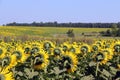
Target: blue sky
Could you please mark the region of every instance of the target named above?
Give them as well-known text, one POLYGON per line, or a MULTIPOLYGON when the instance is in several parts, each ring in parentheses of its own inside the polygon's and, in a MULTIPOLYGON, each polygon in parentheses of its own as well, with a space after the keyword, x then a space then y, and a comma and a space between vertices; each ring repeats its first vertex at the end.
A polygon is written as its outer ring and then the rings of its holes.
POLYGON ((0 0, 0 24, 3 24, 11 22, 25 22, 30 23, 34 21, 39 22, 44 21, 42 22, 47 22, 51 21, 51 22, 55 21, 62 22, 120 22, 120 0, 0 0))

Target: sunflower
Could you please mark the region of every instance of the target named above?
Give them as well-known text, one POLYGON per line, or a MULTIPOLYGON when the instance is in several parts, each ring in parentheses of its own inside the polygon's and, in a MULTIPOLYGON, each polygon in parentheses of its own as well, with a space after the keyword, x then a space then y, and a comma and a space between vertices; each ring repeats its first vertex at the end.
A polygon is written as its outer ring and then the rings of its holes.
POLYGON ((34 69, 38 70, 45 69, 49 63, 48 57, 48 53, 47 55, 44 51, 40 51, 38 54, 38 55, 35 56, 34 63, 34 69))
POLYGON ((78 43, 77 42, 73 42, 72 45, 75 47, 79 47, 78 43))
POLYGON ((47 49, 52 48, 56 47, 55 46, 51 41, 44 41, 43 44, 43 48, 47 49))
POLYGON ((85 54, 89 53, 91 50, 89 45, 85 44, 84 44, 80 46, 80 53, 85 54))
POLYGON ((7 52, 8 52, 12 53, 15 49, 15 47, 10 45, 9 43, 6 47, 7 52))
POLYGON ((26 54, 30 54, 31 52, 31 46, 27 46, 29 45, 26 46, 22 49, 21 47, 21 52, 24 48, 24 53, 26 54))
POLYGON ((37 46, 42 47, 40 42, 36 41, 33 41, 31 44, 32 48, 33 47, 37 46))
POLYGON ((1 59, 1 67, 8 67, 10 64, 11 60, 10 56, 7 56, 1 59))
POLYGON ((113 53, 111 49, 104 49, 102 50, 104 54, 106 54, 109 60, 112 59, 113 55, 113 53))
POLYGON ((72 53, 68 52, 66 52, 63 56, 62 58, 64 66, 66 69, 68 73, 70 73, 76 71, 77 69, 78 60, 76 55, 72 53))
POLYGON ((106 43, 104 46, 105 49, 111 48, 110 47, 111 44, 110 43, 106 43))
POLYGON ((95 44, 99 46, 100 47, 102 47, 103 43, 102 41, 95 41, 95 44))
POLYGON ((37 46, 33 46, 35 47, 32 47, 31 52, 30 50, 31 55, 38 53, 40 50, 41 49, 37 46))
POLYGON ((101 65, 106 63, 108 61, 108 57, 106 53, 105 55, 105 52, 101 50, 96 54, 95 54, 94 58, 96 62, 101 64, 101 65))
POLYGON ((69 50, 69 52, 76 53, 76 48, 73 46, 71 46, 69 50))
POLYGON ((42 45, 42 48, 49 54, 51 54, 52 50, 56 47, 55 46, 51 41, 44 41, 42 45))
POLYGON ((6 56, 6 49, 0 47, 0 58, 2 58, 6 56))
POLYGON ((17 56, 15 55, 11 55, 13 56, 9 56, 11 57, 11 61, 9 67, 13 67, 17 65, 18 59, 17 61, 17 56))
POLYGON ((120 54, 120 42, 116 42, 115 44, 111 46, 113 50, 114 53, 116 54, 120 54))
POLYGON ((18 61, 22 63, 25 62, 27 58, 32 54, 30 54, 31 50, 31 47, 27 46, 26 45, 23 49, 22 47, 13 52, 13 54, 14 54, 18 57, 16 58, 20 60, 18 61))
POLYGON ((60 47, 56 47, 55 49, 54 47, 53 54, 55 57, 59 57, 62 53, 63 55, 63 52, 61 48, 60 47))
POLYGON ((14 55, 18 58, 16 58, 18 62, 19 61, 20 62, 22 57, 22 53, 18 50, 15 51, 11 54, 14 55))
POLYGON ((94 52, 98 52, 100 48, 98 45, 94 44, 91 46, 91 51, 94 52))
POLYGON ((6 67, 6 69, 2 69, 0 66, 0 80, 14 80, 13 75, 13 73, 8 70, 6 67))
POLYGON ((23 63, 27 58, 30 54, 27 54, 27 52, 25 52, 24 48, 21 47, 23 46, 19 47, 21 46, 17 47, 16 48, 11 54, 11 56, 16 56, 16 61, 19 62, 23 63))
POLYGON ((76 45, 71 45, 68 51, 73 53, 78 54, 80 53, 79 47, 76 45))
POLYGON ((1 66, 4 67, 9 67, 9 69, 10 69, 15 66, 17 65, 17 57, 14 55, 10 55, 12 56, 7 56, 2 59, 1 62, 1 66))
POLYGON ((63 51, 65 52, 69 50, 70 46, 68 43, 69 42, 64 42, 61 46, 63 51))

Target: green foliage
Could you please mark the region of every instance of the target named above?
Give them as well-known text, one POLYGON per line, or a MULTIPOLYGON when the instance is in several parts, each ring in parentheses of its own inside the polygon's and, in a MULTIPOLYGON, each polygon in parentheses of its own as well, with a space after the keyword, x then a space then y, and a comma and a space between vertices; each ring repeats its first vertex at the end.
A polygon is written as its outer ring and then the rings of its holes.
POLYGON ((69 29, 67 33, 68 37, 74 37, 75 35, 73 31, 73 29, 69 29))
POLYGON ((117 34, 117 24, 112 24, 111 30, 112 36, 116 36, 117 34))
POLYGON ((102 35, 103 36, 116 37, 120 37, 120 28, 118 28, 117 24, 112 24, 111 29, 105 30, 107 31, 102 31, 100 32, 102 35))

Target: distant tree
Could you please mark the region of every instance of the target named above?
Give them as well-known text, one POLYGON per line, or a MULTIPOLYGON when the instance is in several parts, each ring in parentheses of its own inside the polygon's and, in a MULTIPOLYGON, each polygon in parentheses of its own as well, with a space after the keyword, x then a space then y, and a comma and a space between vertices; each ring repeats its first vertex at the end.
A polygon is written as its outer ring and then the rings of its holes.
POLYGON ((112 24, 111 29, 112 36, 115 36, 113 37, 117 36, 117 24, 112 24))
MULTIPOLYGON (((119 29, 120 25, 120 22, 116 23, 71 23, 73 22, 65 23, 59 23, 56 21, 52 22, 46 22, 42 23, 44 22, 40 22, 26 23, 16 23, 16 22, 5 24, 8 26, 33 26, 46 27, 72 27, 85 28, 111 28, 111 26, 115 24, 116 25, 117 25, 119 29)), ((114 33, 114 32, 113 31, 113 33, 114 33)))
POLYGON ((67 33, 67 36, 70 37, 74 37, 75 36, 73 30, 74 29, 69 29, 67 33))
POLYGON ((120 27, 117 31, 117 36, 120 37, 120 27))
POLYGON ((109 28, 106 32, 106 36, 111 36, 111 32, 109 28))

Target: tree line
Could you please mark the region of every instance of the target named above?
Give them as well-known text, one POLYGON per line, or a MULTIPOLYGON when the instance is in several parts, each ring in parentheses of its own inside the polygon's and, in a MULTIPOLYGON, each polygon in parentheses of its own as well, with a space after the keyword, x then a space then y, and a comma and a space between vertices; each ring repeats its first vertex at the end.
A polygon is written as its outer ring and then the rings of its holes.
POLYGON ((15 22, 9 23, 3 26, 30 26, 43 27, 75 27, 80 28, 78 27, 83 28, 111 28, 113 24, 116 24, 118 28, 119 26, 120 28, 120 22, 116 23, 71 23, 73 22, 65 23, 59 23, 56 21, 54 22, 39 22, 25 23, 19 23, 15 22))
POLYGON ((116 37, 120 37, 120 26, 119 28, 117 24, 112 24, 111 28, 110 28, 105 31, 101 31, 100 34, 103 36, 109 36, 116 37))

